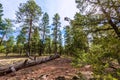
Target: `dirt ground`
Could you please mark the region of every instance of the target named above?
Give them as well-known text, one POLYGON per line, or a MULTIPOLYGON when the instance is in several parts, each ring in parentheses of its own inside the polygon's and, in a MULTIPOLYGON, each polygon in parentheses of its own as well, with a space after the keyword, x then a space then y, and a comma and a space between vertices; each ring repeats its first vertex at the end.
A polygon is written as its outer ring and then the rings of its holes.
POLYGON ((0 80, 55 80, 56 77, 60 76, 64 76, 65 78, 69 78, 69 79, 76 75, 77 71, 77 69, 72 67, 70 63, 71 63, 71 60, 69 59, 63 58, 60 58, 53 60, 46 63, 41 64, 34 66, 28 68, 22 69, 16 72, 15 74, 11 73, 7 75, 3 76, 0 77, 0 80))

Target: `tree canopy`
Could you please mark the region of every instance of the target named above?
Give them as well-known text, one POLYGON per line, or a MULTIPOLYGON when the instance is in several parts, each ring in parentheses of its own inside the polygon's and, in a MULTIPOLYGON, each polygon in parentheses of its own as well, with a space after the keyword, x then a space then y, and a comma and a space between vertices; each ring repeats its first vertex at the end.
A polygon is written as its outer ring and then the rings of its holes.
POLYGON ((25 3, 21 3, 19 6, 19 10, 16 14, 17 20, 17 22, 23 22, 26 28, 28 28, 28 40, 29 54, 31 53, 31 40, 32 34, 31 36, 32 31, 36 25, 34 24, 39 21, 39 17, 40 17, 42 13, 40 5, 39 7, 34 0, 30 0, 25 3))
POLYGON ((119 12, 120 14, 120 9, 119 11, 120 5, 119 7, 120 1, 118 0, 81 0, 77 1, 77 0, 76 1, 78 5, 77 6, 81 13, 87 15, 91 16, 92 18, 96 17, 96 19, 98 22, 98 24, 109 24, 111 27, 104 30, 108 30, 113 29, 117 36, 120 37, 120 32, 119 25, 120 27, 119 22, 120 24, 119 19, 120 17, 119 12))

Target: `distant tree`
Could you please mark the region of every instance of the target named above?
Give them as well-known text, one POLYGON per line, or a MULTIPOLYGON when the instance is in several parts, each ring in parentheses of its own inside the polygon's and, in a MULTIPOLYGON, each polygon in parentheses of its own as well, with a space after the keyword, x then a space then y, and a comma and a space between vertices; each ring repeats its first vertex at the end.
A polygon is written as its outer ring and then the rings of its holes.
POLYGON ((34 0, 29 0, 25 3, 21 3, 19 6, 19 10, 16 14, 17 20, 17 22, 21 23, 21 22, 25 23, 23 24, 28 26, 28 46, 29 50, 28 51, 30 55, 31 51, 30 53, 31 50, 31 44, 30 46, 31 42, 32 34, 31 36, 32 32, 33 27, 34 29, 35 23, 37 23, 39 20, 40 15, 41 17, 42 12, 41 11, 41 7, 36 4, 34 0))
POLYGON ((54 49, 54 53, 57 53, 58 49, 57 45, 58 43, 58 36, 61 25, 60 21, 60 17, 58 13, 56 13, 53 18, 53 24, 54 28, 53 29, 53 37, 54 49))
POLYGON ((58 39, 59 51, 60 56, 61 55, 63 50, 62 45, 63 44, 62 41, 62 32, 60 31, 59 30, 58 39))
POLYGON ((64 49, 65 54, 70 55, 72 52, 72 29, 71 28, 73 27, 69 26, 67 26, 63 29, 65 30, 64 37, 65 41, 64 46, 65 44, 65 51, 64 49))
POLYGON ((33 33, 32 36, 32 42, 31 40, 32 46, 32 53, 37 54, 35 53, 39 53, 40 56, 42 54, 40 53, 39 52, 39 46, 41 48, 43 48, 38 45, 40 40, 39 32, 38 28, 35 28, 33 33))
POLYGON ((52 50, 51 46, 52 48, 51 43, 51 39, 50 34, 46 39, 45 47, 46 45, 45 50, 45 52, 51 54, 52 50))
POLYGON ((43 16, 41 25, 42 37, 43 50, 44 51, 45 51, 44 48, 45 50, 46 39, 50 31, 49 20, 49 15, 46 13, 44 13, 43 16))
POLYGON ((2 35, 0 43, 0 46, 2 44, 3 40, 5 37, 5 36, 9 36, 11 32, 12 34, 13 30, 13 24, 12 24, 10 19, 5 19, 2 24, 2 25, 0 32, 1 36, 2 35))
POLYGON ((20 55, 24 52, 25 52, 24 49, 25 51, 24 46, 24 45, 26 42, 26 35, 25 37, 26 31, 24 31, 24 27, 20 32, 20 33, 17 37, 17 42, 16 42, 18 53, 19 51, 20 55))
POLYGON ((7 57, 9 53, 12 52, 13 52, 14 42, 14 37, 12 35, 6 42, 6 55, 7 57))
POLYGON ((2 22, 3 10, 2 4, 0 2, 0 28, 2 26, 2 22))
POLYGON ((47 25, 49 25, 49 15, 46 13, 44 13, 42 20, 42 28, 41 26, 42 34, 42 39, 44 43, 47 36, 47 33, 49 33, 49 27, 51 27, 47 25))
POLYGON ((44 51, 43 46, 44 48, 44 46, 41 39, 40 38, 38 45, 39 54, 38 52, 39 56, 41 56, 44 51))

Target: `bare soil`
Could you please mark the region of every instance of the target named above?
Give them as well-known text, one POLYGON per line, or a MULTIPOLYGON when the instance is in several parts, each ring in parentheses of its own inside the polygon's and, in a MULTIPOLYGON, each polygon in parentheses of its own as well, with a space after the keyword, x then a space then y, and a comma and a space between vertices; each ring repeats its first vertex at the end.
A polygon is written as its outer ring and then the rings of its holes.
POLYGON ((11 73, 7 75, 3 76, 0 77, 0 80, 55 80, 55 78, 59 76, 63 76, 68 79, 70 79, 74 76, 76 75, 77 71, 77 69, 72 66, 71 65, 71 60, 69 59, 63 58, 59 58, 54 60, 53 60, 49 62, 34 66, 27 68, 22 69, 14 73, 11 73))

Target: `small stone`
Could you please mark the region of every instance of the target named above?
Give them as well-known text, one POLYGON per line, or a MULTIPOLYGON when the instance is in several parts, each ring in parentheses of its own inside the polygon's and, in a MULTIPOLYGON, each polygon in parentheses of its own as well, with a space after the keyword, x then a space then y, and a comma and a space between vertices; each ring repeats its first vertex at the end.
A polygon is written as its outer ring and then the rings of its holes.
POLYGON ((14 72, 10 74, 12 75, 10 76, 16 76, 16 73, 14 72))
POLYGON ((64 76, 60 76, 56 78, 54 79, 56 80, 66 80, 64 76))
POLYGON ((40 74, 39 79, 43 80, 41 79, 46 80, 48 76, 49 75, 41 75, 40 74))
POLYGON ((81 79, 77 76, 75 76, 71 79, 74 80, 78 80, 81 79))
POLYGON ((69 71, 66 71, 66 73, 69 73, 69 71))
POLYGON ((28 79, 31 80, 36 80, 34 78, 30 78, 32 79, 28 79))

